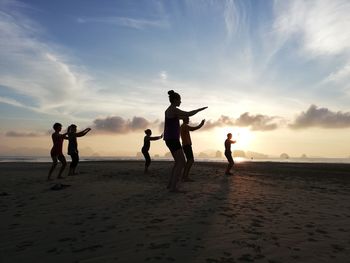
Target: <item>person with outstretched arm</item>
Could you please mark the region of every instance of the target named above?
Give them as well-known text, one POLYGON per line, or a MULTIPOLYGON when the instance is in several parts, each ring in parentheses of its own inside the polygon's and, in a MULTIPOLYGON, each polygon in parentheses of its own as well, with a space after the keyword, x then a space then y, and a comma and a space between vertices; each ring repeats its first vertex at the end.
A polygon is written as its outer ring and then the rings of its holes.
POLYGON ((151 141, 159 140, 159 139, 163 138, 163 134, 159 136, 157 136, 151 137, 152 133, 153 132, 149 129, 147 129, 143 132, 145 132, 144 143, 142 148, 141 151, 145 158, 145 167, 144 172, 145 174, 148 173, 148 169, 151 163, 151 159, 149 153, 151 141))
POLYGON ((91 129, 89 128, 82 130, 84 131, 77 132, 77 127, 74 123, 68 127, 68 138, 69 142, 68 147, 68 155, 70 155, 72 159, 72 161, 70 165, 70 169, 68 175, 69 176, 76 175, 76 168, 79 162, 79 154, 78 150, 77 137, 81 137, 86 135, 91 129))
POLYGON ((185 182, 193 182, 194 180, 190 178, 189 177, 189 172, 191 167, 194 162, 194 157, 192 147, 192 143, 190 133, 192 131, 198 130, 199 129, 204 125, 205 121, 204 118, 198 126, 190 126, 189 123, 189 117, 185 117, 183 120, 183 124, 181 126, 181 135, 182 145, 183 151, 186 157, 186 163, 183 174, 182 180, 185 182))
POLYGON ((178 108, 181 103, 181 96, 177 93, 172 90, 168 92, 170 104, 165 112, 164 133, 164 138, 163 138, 173 157, 175 162, 171 174, 169 181, 168 188, 171 192, 181 192, 179 189, 178 184, 181 180, 182 172, 184 168, 185 164, 185 159, 183 151, 181 146, 180 139, 180 124, 179 120, 188 117, 192 116, 203 110, 208 107, 203 107, 195 110, 189 111, 183 111, 178 108))
POLYGON ((236 141, 233 141, 232 138, 232 134, 230 133, 227 134, 227 139, 225 141, 225 155, 228 161, 228 164, 225 173, 225 175, 232 175, 232 173, 230 171, 232 168, 234 164, 234 161, 232 157, 231 147, 231 143, 232 144, 236 143, 236 141))

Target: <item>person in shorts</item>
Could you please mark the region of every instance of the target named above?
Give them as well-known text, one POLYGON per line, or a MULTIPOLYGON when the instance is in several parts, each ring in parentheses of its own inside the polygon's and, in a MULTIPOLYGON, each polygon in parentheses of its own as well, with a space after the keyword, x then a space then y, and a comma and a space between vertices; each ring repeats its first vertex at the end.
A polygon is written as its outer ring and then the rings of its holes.
POLYGON ((64 156, 62 151, 64 139, 68 139, 67 134, 68 133, 60 134, 60 132, 62 129, 62 125, 59 123, 55 123, 53 126, 54 132, 51 136, 53 144, 53 146, 50 152, 51 157, 53 162, 48 174, 47 180, 51 180, 51 176, 54 170, 58 163, 58 161, 60 161, 62 165, 59 171, 57 178, 62 178, 62 174, 67 164, 65 156, 64 156))
POLYGON ((180 124, 179 120, 188 117, 192 116, 203 110, 208 107, 204 107, 194 110, 188 112, 180 110, 179 107, 181 103, 181 96, 173 90, 168 91, 170 106, 165 110, 164 133, 164 137, 163 138, 173 157, 175 162, 170 176, 169 183, 167 188, 172 192, 181 192, 178 187, 178 184, 181 178, 182 174, 185 164, 185 159, 183 151, 181 146, 180 139, 180 124))
POLYGON ((145 174, 148 173, 148 167, 150 166, 151 162, 150 154, 149 153, 151 141, 153 141, 161 139, 163 136, 163 134, 159 136, 155 136, 151 137, 152 133, 153 132, 149 129, 147 129, 143 132, 145 132, 144 143, 142 148, 141 151, 144 156, 145 160, 145 167, 144 172, 145 174))
POLYGON ((182 146, 184 153, 186 157, 186 162, 183 174, 182 180, 185 182, 193 182, 194 180, 190 178, 189 177, 189 173, 190 169, 194 162, 194 159, 192 147, 192 143, 190 133, 192 131, 198 130, 199 129, 204 125, 205 121, 204 118, 198 126, 194 126, 194 127, 189 125, 189 117, 185 117, 183 120, 183 124, 181 126, 181 134, 182 146))
POLYGON ((230 133, 227 134, 227 139, 225 141, 225 157, 227 158, 228 162, 227 169, 226 167, 225 175, 232 175, 232 173, 230 171, 232 168, 234 164, 234 161, 232 157, 231 147, 231 143, 232 144, 236 143, 236 141, 233 141, 232 138, 232 134, 230 133))

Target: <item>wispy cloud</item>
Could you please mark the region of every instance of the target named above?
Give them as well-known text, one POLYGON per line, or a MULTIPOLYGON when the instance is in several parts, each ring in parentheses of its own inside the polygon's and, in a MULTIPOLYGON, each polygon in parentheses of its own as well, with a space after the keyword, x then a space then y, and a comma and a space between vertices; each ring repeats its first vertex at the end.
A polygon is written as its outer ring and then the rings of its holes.
POLYGON ((168 21, 166 20, 156 20, 144 19, 140 19, 125 17, 89 17, 83 18, 85 17, 81 17, 77 19, 77 22, 82 24, 87 23, 100 23, 127 27, 136 29, 155 28, 167 28, 170 26, 168 21))
POLYGON ((338 54, 350 49, 350 33, 346 29, 350 27, 350 21, 348 15, 350 11, 350 2, 346 0, 336 0, 332 1, 322 0, 316 0, 304 1, 302 0, 288 1, 275 1, 275 11, 276 15, 275 26, 275 30, 282 36, 289 38, 298 33, 302 40, 302 46, 308 55, 327 55, 338 54))
POLYGON ((307 110, 308 111, 303 112, 298 115, 293 123, 289 125, 290 128, 295 129, 302 129, 314 127, 323 128, 335 129, 346 128, 350 128, 350 112, 342 112, 340 111, 336 112, 332 111, 327 108, 319 108, 315 105, 311 105, 307 110))
POLYGON ((68 61, 70 60, 60 52, 61 48, 52 43, 48 43, 43 40, 43 29, 33 21, 22 15, 20 11, 12 5, 9 6, 0 2, 1 11, 0 14, 0 60, 2 64, 7 66, 0 69, 0 85, 5 86, 16 93, 29 98, 32 103, 27 102, 17 103, 13 98, 1 101, 16 106, 30 108, 45 113, 54 113, 61 107, 68 105, 84 92, 91 77, 78 67, 68 61))
POLYGON ((16 100, 15 100, 11 98, 4 97, 0 97, 0 103, 4 103, 10 105, 18 107, 22 107, 25 108, 26 106, 16 100))
MULTIPOLYGON (((283 52, 285 57, 290 51, 294 53, 293 59, 302 67, 305 65, 308 75, 304 77, 307 80, 318 75, 318 79, 313 84, 309 84, 308 92, 315 90, 325 90, 329 95, 334 89, 334 94, 350 95, 349 86, 345 83, 350 81, 350 31, 345 29, 350 28, 350 21, 348 15, 350 11, 350 2, 346 0, 336 0, 332 1, 322 0, 311 0, 307 1, 299 0, 291 1, 275 0, 273 7, 274 18, 271 32, 266 42, 270 48, 270 62, 274 57, 279 63, 283 62, 279 56, 284 48, 288 47, 288 53, 283 52), (309 66, 309 60, 317 61, 313 66, 309 66)), ((304 81, 300 79, 299 83, 304 81)))
POLYGON ((224 17, 227 34, 230 39, 232 36, 236 31, 239 25, 240 18, 239 13, 238 7, 236 5, 236 1, 232 0, 226 0, 225 2, 224 13, 224 17))

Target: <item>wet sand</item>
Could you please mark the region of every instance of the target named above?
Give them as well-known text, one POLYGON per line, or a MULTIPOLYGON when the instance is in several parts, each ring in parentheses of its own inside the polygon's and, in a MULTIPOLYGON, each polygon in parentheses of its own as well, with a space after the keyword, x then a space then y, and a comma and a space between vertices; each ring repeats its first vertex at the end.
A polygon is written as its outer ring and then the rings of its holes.
MULTIPOLYGON (((225 163, 195 163, 190 174, 195 182, 182 184, 186 194, 168 193, 166 186, 172 164, 168 162, 152 162, 149 175, 143 175, 143 162, 120 161, 116 162, 83 162, 79 164, 79 175, 61 180, 45 181, 50 163, 0 163, 0 263, 25 262, 198 262, 212 263, 217 262, 265 262, 269 263, 286 262, 349 262, 350 254, 350 164, 254 163, 241 163, 236 165, 234 175, 229 177, 223 175, 225 163), (59 190, 51 189, 57 182, 68 186, 59 190)), ((58 169, 52 176, 57 176, 58 169)))

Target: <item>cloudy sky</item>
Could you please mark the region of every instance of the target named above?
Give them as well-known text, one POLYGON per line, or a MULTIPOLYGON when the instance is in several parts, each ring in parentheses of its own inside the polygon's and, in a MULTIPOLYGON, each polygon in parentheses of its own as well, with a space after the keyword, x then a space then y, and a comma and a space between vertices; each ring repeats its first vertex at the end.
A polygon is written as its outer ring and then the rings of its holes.
MULTIPOLYGON (((61 122, 65 128, 73 122, 80 128, 92 127, 93 131, 78 142, 83 154, 97 153, 101 155, 134 155, 142 147, 143 129, 151 128, 154 135, 160 135, 165 110, 168 105, 167 91, 173 89, 182 95, 182 110, 190 110, 203 106, 210 107, 192 118, 193 125, 207 119, 206 126, 192 134, 194 151, 222 150, 227 131, 232 132, 237 141, 236 149, 249 150, 277 156, 284 152, 292 156, 350 157, 350 34, 350 1, 298 1, 234 0, 168 1, 144 0, 106 1, 64 0, 57 1, 35 0, 20 1, 12 0, 0 0, 0 155, 24 148, 35 156, 40 150, 49 152, 51 146, 50 131, 54 122, 61 122)), ((151 152, 162 154, 168 150, 162 141, 152 142, 151 152)))

